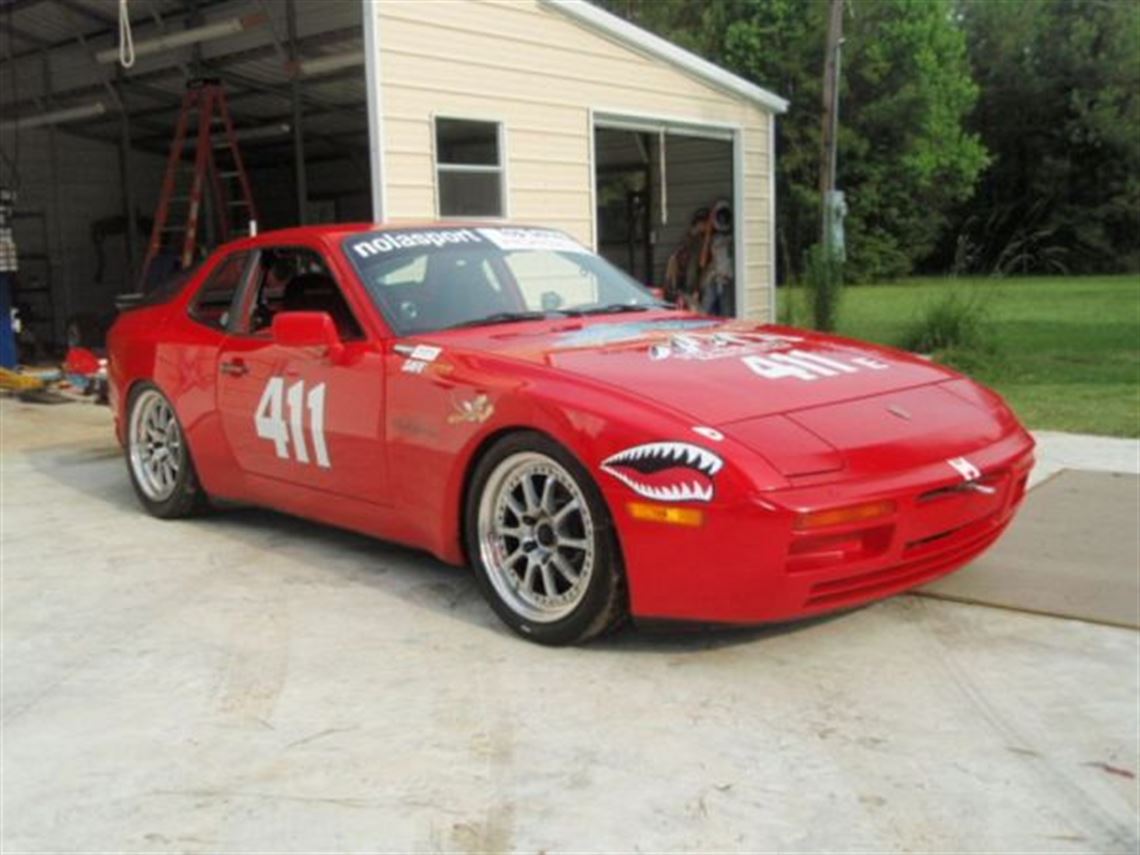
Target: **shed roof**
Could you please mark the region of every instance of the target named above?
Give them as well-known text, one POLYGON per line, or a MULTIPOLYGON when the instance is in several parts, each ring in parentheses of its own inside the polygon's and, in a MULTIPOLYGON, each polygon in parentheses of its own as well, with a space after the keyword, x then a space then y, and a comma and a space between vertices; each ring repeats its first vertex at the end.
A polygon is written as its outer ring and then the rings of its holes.
POLYGON ((680 47, 592 4, 586 0, 538 0, 541 4, 567 16, 579 23, 644 54, 676 66, 717 88, 755 103, 773 113, 785 113, 789 105, 787 100, 680 47))

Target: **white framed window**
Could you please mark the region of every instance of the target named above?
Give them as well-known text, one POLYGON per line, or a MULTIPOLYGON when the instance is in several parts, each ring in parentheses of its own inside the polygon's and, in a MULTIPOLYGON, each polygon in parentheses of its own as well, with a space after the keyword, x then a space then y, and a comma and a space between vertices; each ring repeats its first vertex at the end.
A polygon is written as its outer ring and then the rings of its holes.
POLYGON ((503 131, 502 122, 435 116, 434 121, 434 146, 436 171, 438 216, 443 217, 506 217, 503 131))

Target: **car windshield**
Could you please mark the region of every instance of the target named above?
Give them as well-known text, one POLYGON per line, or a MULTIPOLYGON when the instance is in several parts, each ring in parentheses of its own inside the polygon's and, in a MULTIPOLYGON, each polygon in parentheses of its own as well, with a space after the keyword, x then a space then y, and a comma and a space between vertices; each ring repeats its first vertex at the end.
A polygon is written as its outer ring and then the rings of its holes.
POLYGON ((644 311, 662 305, 637 282, 560 231, 534 228, 485 227, 459 228, 439 227, 424 229, 388 230, 363 233, 346 239, 343 248, 373 301, 399 336, 448 328, 577 315, 644 311))

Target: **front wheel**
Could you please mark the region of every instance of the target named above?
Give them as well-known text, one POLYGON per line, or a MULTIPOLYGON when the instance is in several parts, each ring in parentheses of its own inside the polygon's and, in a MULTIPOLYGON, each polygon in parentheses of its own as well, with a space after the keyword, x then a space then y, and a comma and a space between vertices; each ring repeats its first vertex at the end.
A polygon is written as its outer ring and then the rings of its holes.
POLYGON ((626 612, 618 552, 608 512, 597 488, 585 469, 567 452, 542 434, 528 432, 509 435, 495 444, 477 464, 468 496, 465 527, 468 553, 484 595, 503 621, 519 634, 540 643, 555 645, 582 642, 615 626, 626 612))
POLYGON ((198 482, 191 457, 173 406, 157 387, 145 382, 132 391, 128 408, 127 461, 133 487, 145 509, 154 516, 167 519, 187 516, 206 506, 206 497, 198 482))

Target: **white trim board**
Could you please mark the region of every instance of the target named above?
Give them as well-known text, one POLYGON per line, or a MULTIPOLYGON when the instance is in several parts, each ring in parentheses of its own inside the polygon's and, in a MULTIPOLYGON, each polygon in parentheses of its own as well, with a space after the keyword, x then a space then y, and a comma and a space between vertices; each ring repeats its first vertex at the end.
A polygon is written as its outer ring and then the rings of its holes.
POLYGON ((386 179, 384 164, 384 152, 385 144, 382 95, 381 62, 380 4, 363 0, 363 24, 367 115, 369 132, 369 162, 373 220, 377 223, 383 223, 388 213, 386 179))
POLYGON ((769 229, 769 316, 766 323, 773 324, 779 323, 777 298, 777 273, 778 237, 776 225, 776 173, 775 169, 776 159, 776 120, 774 114, 770 114, 768 126, 768 176, 769 192, 768 207, 769 229))
POLYGON ((601 9, 585 0, 539 0, 540 4, 558 12, 593 30, 643 54, 678 67, 701 80, 721 90, 753 102, 770 112, 783 113, 788 110, 788 101, 674 44, 601 9))
POLYGON ((587 112, 589 200, 590 247, 593 252, 597 253, 599 249, 597 206, 597 189, 596 136, 595 111, 590 108, 587 112))
POLYGON ((718 122, 659 114, 654 114, 620 109, 594 108, 591 111, 595 128, 622 130, 655 134, 663 133, 730 141, 742 128, 738 124, 718 122))

